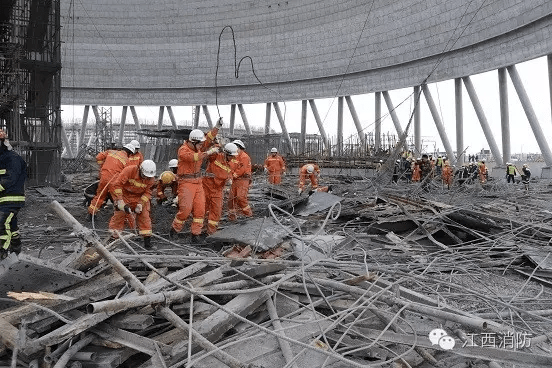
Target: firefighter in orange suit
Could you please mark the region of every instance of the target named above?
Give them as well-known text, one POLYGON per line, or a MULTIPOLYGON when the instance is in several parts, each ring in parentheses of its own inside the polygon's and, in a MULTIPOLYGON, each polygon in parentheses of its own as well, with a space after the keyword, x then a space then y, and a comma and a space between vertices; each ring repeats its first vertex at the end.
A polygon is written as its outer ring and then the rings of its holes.
POLYGON ((447 185, 447 186, 449 190, 453 182, 453 170, 448 160, 444 160, 444 165, 442 169, 442 175, 441 173, 443 183, 447 185))
POLYGON ((487 181, 488 170, 486 167, 485 162, 486 161, 482 160, 478 168, 479 179, 481 184, 485 184, 487 181))
POLYGON ((100 179, 96 194, 92 200, 88 208, 89 216, 95 215, 99 210, 105 201, 110 191, 109 184, 127 165, 129 155, 134 153, 134 146, 129 143, 124 146, 122 150, 110 150, 99 153, 96 157, 97 162, 101 166, 100 173, 100 179))
POLYGON ((144 248, 151 248, 151 242, 152 228, 150 214, 150 210, 151 190, 155 183, 156 165, 152 160, 145 160, 140 166, 132 165, 125 167, 117 176, 111 186, 111 193, 116 205, 115 211, 109 223, 109 228, 113 234, 116 230, 122 231, 124 227, 124 222, 127 215, 134 213, 136 214, 136 220, 140 235, 144 238, 144 248))
POLYGON ((138 166, 144 161, 144 157, 142 153, 138 150, 140 150, 140 143, 136 140, 131 140, 130 145, 133 145, 135 150, 133 154, 129 155, 128 161, 127 165, 134 165, 138 166))
POLYGON ((232 184, 229 195, 228 202, 228 221, 234 221, 237 219, 237 215, 240 213, 247 217, 251 217, 253 214, 250 206, 248 202, 248 193, 251 180, 251 174, 252 170, 251 165, 251 160, 249 156, 245 151, 245 144, 240 140, 236 140, 232 142, 238 147, 238 154, 236 158, 237 164, 232 176, 232 184))
POLYGON ((209 161, 205 175, 202 180, 203 189, 205 196, 206 213, 208 211, 207 234, 213 234, 217 229, 222 214, 223 200, 223 191, 226 184, 232 181, 232 175, 237 163, 234 158, 238 155, 238 147, 233 143, 227 143, 224 147, 222 152, 209 156, 209 161))
POLYGON ((298 193, 301 194, 305 189, 307 185, 306 184, 307 179, 310 179, 311 189, 314 191, 324 192, 328 192, 329 187, 318 187, 318 180, 320 176, 320 169, 318 165, 314 164, 306 164, 300 169, 299 176, 299 186, 298 193))
POLYGON ((178 159, 171 159, 169 162, 169 170, 162 172, 157 183, 157 204, 160 204, 167 200, 167 196, 165 194, 165 189, 170 187, 173 196, 176 201, 177 199, 178 182, 176 175, 178 164, 178 159))
POLYGON ((282 174, 286 175, 285 174, 285 169, 286 171, 285 163, 281 155, 279 155, 276 147, 273 147, 270 152, 270 155, 265 159, 264 166, 265 171, 268 175, 268 182, 271 184, 281 184, 282 174))
POLYGON ((188 216, 192 213, 192 222, 191 226, 192 242, 199 242, 204 220, 205 210, 205 199, 200 171, 203 159, 211 155, 219 152, 219 147, 215 146, 209 148, 222 125, 222 118, 220 118, 215 127, 205 135, 200 129, 191 130, 188 140, 183 143, 178 151, 178 167, 177 171, 178 187, 178 204, 179 210, 174 218, 170 232, 169 237, 176 237, 177 233, 181 231, 188 216))

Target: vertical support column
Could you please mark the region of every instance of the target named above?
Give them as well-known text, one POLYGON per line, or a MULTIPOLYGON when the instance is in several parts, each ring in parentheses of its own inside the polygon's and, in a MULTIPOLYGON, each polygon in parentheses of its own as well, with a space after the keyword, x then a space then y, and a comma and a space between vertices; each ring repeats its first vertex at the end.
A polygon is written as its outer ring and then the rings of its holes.
POLYGON ((422 151, 421 132, 421 90, 420 86, 414 86, 414 118, 413 116, 414 122, 414 150, 416 156, 421 156, 422 151))
POLYGON ((325 148, 328 152, 329 154, 330 146, 329 141, 326 133, 321 119, 316 105, 314 99, 310 99, 309 102, 312 111, 320 133, 323 139, 325 148))
POLYGON ((266 103, 265 122, 265 127, 264 132, 265 134, 269 134, 270 130, 271 116, 271 103, 269 102, 270 103, 266 103))
POLYGON ((465 161, 463 137, 463 109, 462 82, 461 78, 455 78, 455 105, 456 127, 456 141, 457 159, 456 166, 461 167, 465 161))
POLYGON ((67 157, 70 158, 74 158, 72 148, 64 126, 62 124, 61 127, 61 137, 66 150, 67 157))
POLYGON ((169 117, 173 128, 174 129, 176 130, 177 129, 177 125, 172 108, 171 106, 166 106, 169 117))
POLYGON ((343 155, 343 102, 344 98, 341 96, 339 97, 338 98, 338 108, 337 135, 337 155, 339 156, 343 155))
POLYGON ((374 131, 375 139, 375 151, 378 152, 382 149, 381 142, 381 92, 375 92, 375 133, 374 131))
POLYGON ((200 107, 199 105, 195 105, 194 107, 193 124, 193 128, 196 129, 197 129, 199 125, 199 121, 200 107))
POLYGON ((295 151, 294 149, 284 121, 281 111, 277 102, 274 102, 273 105, 282 130, 282 136, 283 134, 285 140, 288 144, 290 151, 291 155, 295 155, 295 151))
POLYGON ((404 132, 402 128, 391 99, 388 91, 383 91, 382 93, 387 107, 398 135, 398 139, 399 143, 402 139, 404 139, 403 146, 407 150, 406 137, 404 136, 404 132))
POLYGON ((365 133, 364 135, 363 129, 361 125, 354 105, 352 100, 350 96, 345 96, 345 98, 354 123, 356 127, 358 136, 364 147, 365 149, 366 144, 365 133))
POLYGON ((547 57, 548 69, 548 78, 549 86, 550 102, 551 114, 552 112, 552 55, 548 55, 547 57))
POLYGON ((235 122, 236 108, 236 104, 231 104, 230 123, 230 127, 229 132, 232 136, 234 133, 235 122))
MULTIPOLYGON (((141 130, 141 125, 138 118, 135 108, 135 106, 130 106, 131 115, 132 115, 135 126, 135 130, 137 131, 141 130)), ((143 143, 143 139, 142 135, 138 135, 138 139, 140 143, 143 143)))
POLYGON ((95 117, 96 123, 96 124, 101 121, 101 118, 99 114, 98 106, 97 105, 93 105, 92 108, 95 117))
POLYGON ((251 131, 247 118, 244 108, 242 104, 238 104, 238 107, 245 129, 247 133, 247 135, 251 135, 251 131))
POLYGON ((164 113, 164 106, 159 106, 159 111, 158 118, 157 129, 160 130, 162 129, 164 113))
POLYGON ((501 121, 502 137, 502 141, 503 155, 502 164, 504 165, 510 160, 511 154, 511 141, 510 134, 509 117, 508 98, 507 77, 507 73, 505 68, 498 69, 499 85, 500 111, 501 121))
POLYGON ((552 166, 552 152, 551 152, 545 137, 543 133, 534 110, 517 71, 515 65, 507 67, 507 69, 509 74, 529 122, 542 154, 547 166, 552 166))
POLYGON ((122 112, 121 117, 120 126, 118 138, 118 145, 122 147, 123 141, 125 128, 127 111, 128 106, 123 106, 122 108, 122 112))
POLYGON ((426 99, 429 108, 440 136, 442 142, 444 146, 447 153, 448 158, 451 164, 454 165, 456 161, 455 157, 443 124, 439 115, 437 108, 426 83, 422 85, 422 90, 426 99))
POLYGON ((301 120, 301 124, 300 145, 300 154, 304 154, 306 150, 306 133, 307 111, 307 100, 302 100, 301 120))
POLYGON ((500 163, 502 159, 502 156, 498 147, 495 140, 481 105, 474 87, 469 76, 462 78, 467 91, 471 101, 473 105, 477 116, 479 120, 485 136, 495 160, 495 162, 500 163))
POLYGON ((208 124, 209 128, 212 129, 213 127, 213 125, 209 110, 207 105, 202 105, 202 108, 208 124))
MULTIPOLYGON (((81 127, 80 137, 79 142, 83 143, 85 139, 86 129, 90 105, 85 105, 83 115, 81 127)), ((77 149, 80 150, 80 148, 77 149)))

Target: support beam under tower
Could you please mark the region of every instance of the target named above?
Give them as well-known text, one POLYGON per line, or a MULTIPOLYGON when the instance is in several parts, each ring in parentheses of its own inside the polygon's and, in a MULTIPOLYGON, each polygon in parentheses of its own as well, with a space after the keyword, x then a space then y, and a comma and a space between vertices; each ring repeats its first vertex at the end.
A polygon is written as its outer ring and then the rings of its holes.
POLYGON ((344 98, 341 96, 342 97, 338 97, 338 108, 337 135, 337 155, 339 156, 343 155, 343 102, 344 98))
POLYGON ((159 111, 158 118, 157 129, 160 130, 161 130, 163 125, 164 111, 164 106, 159 106, 159 111))
POLYGON ((393 123, 397 132, 398 136, 398 141, 400 141, 404 138, 403 147, 404 145, 405 151, 407 148, 406 137, 403 137, 404 136, 404 132, 402 128, 390 96, 388 91, 383 91, 382 93, 387 107, 393 123))
POLYGON ((460 167, 464 164, 465 158, 463 137, 464 139, 463 120, 463 101, 462 86, 462 82, 461 78, 455 78, 455 95, 456 135, 456 141, 457 161, 456 166, 460 167))
POLYGON ((442 122, 438 111, 427 84, 422 84, 422 90, 431 113, 443 144, 447 153, 447 156, 451 165, 455 165, 456 161, 453 151, 447 136, 444 126, 442 122))
POLYGON ((296 154, 291 141, 284 119, 278 104, 277 102, 274 102, 273 105, 282 130, 282 134, 289 147, 290 152, 293 156, 294 155, 296 154))
POLYGON ((345 99, 347 103, 349 109, 354 123, 357 130, 357 133, 361 142, 362 142, 363 146, 366 147, 366 141, 364 132, 359 119, 353 102, 351 97, 349 96, 345 96, 345 99))
POLYGON ((414 126, 414 149, 416 157, 420 157, 422 152, 421 129, 421 90, 420 86, 414 86, 414 114, 413 118, 414 126))
POLYGON ((375 92, 375 130, 374 134, 375 142, 375 151, 378 152, 382 149, 381 142, 381 92, 375 92))
POLYGON ((323 123, 321 119, 314 99, 310 99, 309 102, 312 111, 319 130, 324 142, 324 147, 327 152, 329 152, 331 148, 328 139, 327 135, 324 128, 323 123))
POLYGON ((209 110, 207 105, 202 105, 202 108, 208 124, 209 128, 212 129, 213 127, 213 125, 209 110))
POLYGON ((236 108, 236 104, 231 104, 230 120, 229 131, 230 135, 233 135, 234 133, 235 122, 236 108))
POLYGON ((271 114, 271 103, 266 103, 265 116, 265 127, 264 132, 265 134, 269 134, 270 132, 271 114))
POLYGON ((122 109, 120 125, 118 139, 118 145, 121 146, 123 145, 123 141, 125 128, 127 112, 128 106, 123 106, 122 109))
POLYGON ((511 145, 510 130, 509 117, 508 98, 507 77, 507 73, 505 68, 498 69, 499 85, 500 112, 501 118, 502 141, 503 155, 501 164, 505 165, 510 159, 511 155, 511 145))
POLYGON ((307 111, 307 100, 302 100, 301 119, 301 123, 300 144, 300 153, 303 154, 305 153, 306 141, 306 133, 307 111))
POLYGON ((244 108, 242 104, 238 104, 238 108, 247 134, 248 135, 250 136, 252 134, 244 108))
POLYGON ((171 106, 166 106, 167 110, 167 112, 169 116, 173 129, 177 130, 177 125, 172 108, 171 106))
MULTIPOLYGON (((84 142, 88 117, 90 105, 85 105, 83 115, 81 127, 80 137, 79 142, 84 142)), ((80 150, 80 146, 76 149, 80 150)))

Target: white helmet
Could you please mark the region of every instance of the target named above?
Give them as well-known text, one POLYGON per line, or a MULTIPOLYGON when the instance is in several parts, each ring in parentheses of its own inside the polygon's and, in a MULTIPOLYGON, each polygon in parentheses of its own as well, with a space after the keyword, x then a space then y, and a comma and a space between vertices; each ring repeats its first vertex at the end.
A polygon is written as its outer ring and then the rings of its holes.
POLYGON ((156 174, 156 165, 154 161, 150 160, 144 160, 140 166, 140 170, 143 176, 148 177, 154 177, 156 174))
POLYGON ((245 147, 244 143, 240 140, 235 140, 231 143, 233 143, 237 146, 242 149, 245 149, 245 147))
POLYGON ((189 135, 189 140, 192 141, 197 141, 201 142, 205 141, 205 137, 203 132, 202 131, 198 129, 195 129, 191 131, 189 135))
POLYGON ((270 152, 273 153, 277 153, 278 151, 276 147, 272 147, 274 148, 271 148, 270 152))
POLYGON ((227 143, 224 147, 224 153, 225 153, 232 156, 237 156, 238 154, 238 148, 236 144, 234 143, 227 143))
POLYGON ((168 164, 169 169, 170 168, 173 168, 178 167, 178 160, 176 159, 171 159, 168 164))
POLYGON ((138 140, 131 140, 130 143, 132 145, 135 147, 135 150, 139 150, 140 148, 140 144, 138 140))
POLYGON ((129 143, 128 143, 123 146, 123 147, 127 149, 133 153, 134 155, 135 151, 135 148, 133 144, 129 143))
POLYGON ((308 166, 307 164, 307 171, 309 174, 314 172, 314 166, 309 164, 308 166))

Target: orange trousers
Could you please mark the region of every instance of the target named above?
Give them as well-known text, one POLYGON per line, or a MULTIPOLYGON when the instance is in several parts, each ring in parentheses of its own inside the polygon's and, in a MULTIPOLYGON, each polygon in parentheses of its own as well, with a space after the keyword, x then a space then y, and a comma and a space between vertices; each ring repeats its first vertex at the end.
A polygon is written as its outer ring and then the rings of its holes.
POLYGON ((104 203, 109 193, 109 187, 111 178, 107 178, 101 177, 98 186, 96 193, 90 204, 88 208, 88 213, 92 214, 96 214, 100 209, 104 203))
MULTIPOLYGON (((253 214, 248 202, 248 194, 250 182, 250 178, 246 178, 240 179, 238 178, 233 181, 230 191, 228 201, 228 220, 235 221, 240 213, 247 217, 251 217, 253 214)), ((279 176, 280 180, 282 178, 279 176)))
POLYGON ((173 229, 179 232, 183 229, 186 219, 192 214, 191 234, 195 235, 199 235, 203 226, 205 211, 205 197, 201 178, 195 178, 197 179, 185 180, 180 180, 178 186, 178 206, 179 210, 174 219, 172 225, 173 229))
POLYGON ((281 171, 275 171, 273 172, 269 172, 268 178, 268 182, 271 184, 281 184, 282 176, 282 175, 281 171))
POLYGON ((205 177, 202 179, 203 183, 203 189, 205 197, 205 209, 208 217, 207 228, 207 234, 213 234, 217 230, 220 219, 222 215, 223 199, 223 192, 224 186, 217 186, 212 178, 205 177))
MULTIPOLYGON (((143 207, 142 211, 139 215, 134 213, 129 215, 125 211, 121 211, 116 208, 114 213, 109 222, 109 229, 113 232, 116 230, 121 231, 124 229, 125 219, 129 222, 130 227, 134 226, 132 221, 135 216, 136 222, 139 230, 139 234, 144 237, 152 235, 152 227, 150 215, 150 202, 147 202, 143 207)), ((135 210, 136 206, 140 201, 140 198, 123 197, 124 202, 130 206, 133 212, 135 210)))

